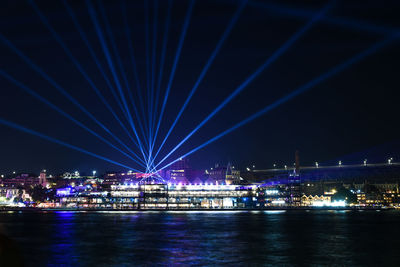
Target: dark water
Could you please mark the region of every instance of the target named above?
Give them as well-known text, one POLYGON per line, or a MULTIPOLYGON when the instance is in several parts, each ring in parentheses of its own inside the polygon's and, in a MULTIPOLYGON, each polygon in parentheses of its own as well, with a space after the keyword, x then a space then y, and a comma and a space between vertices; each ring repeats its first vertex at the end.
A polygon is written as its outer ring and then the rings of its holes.
POLYGON ((289 265, 318 266, 322 265, 359 266, 400 266, 400 211, 366 212, 343 211, 272 211, 270 212, 156 212, 110 213, 72 213, 68 212, 46 213, 0 213, 0 231, 15 241, 20 246, 26 266, 85 266, 182 265, 227 265, 238 266, 289 265))

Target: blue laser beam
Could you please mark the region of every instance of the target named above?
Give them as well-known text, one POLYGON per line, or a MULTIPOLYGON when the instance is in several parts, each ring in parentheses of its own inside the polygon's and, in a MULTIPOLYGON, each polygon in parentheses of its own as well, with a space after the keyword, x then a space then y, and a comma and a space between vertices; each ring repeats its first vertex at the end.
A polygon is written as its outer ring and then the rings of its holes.
POLYGON ((155 133, 156 138, 159 131, 159 130, 161 122, 165 109, 169 94, 175 74, 175 73, 179 59, 186 34, 189 24, 191 16, 195 1, 191 0, 187 11, 183 27, 179 41, 177 50, 175 56, 174 62, 171 71, 168 83, 164 97, 163 102, 158 120, 158 121, 155 133))
MULTIPOLYGON (((150 42, 150 38, 149 27, 150 21, 149 2, 151 1, 144 1, 144 15, 145 39, 145 57, 146 65, 145 63, 146 77, 146 84, 147 106, 147 112, 144 118, 146 118, 148 127, 147 132, 149 138, 148 139, 148 144, 147 142, 149 155, 150 156, 151 137, 152 129, 150 119, 151 110, 150 112, 151 105, 150 88, 150 66, 150 42)), ((148 167, 147 165, 146 172, 148 171, 148 167)))
POLYGON ((0 124, 4 125, 17 130, 33 135, 54 143, 61 145, 80 152, 108 162, 137 172, 142 173, 142 172, 133 168, 115 161, 94 153, 86 150, 82 148, 75 146, 60 140, 46 135, 36 131, 32 130, 20 125, 13 122, 8 121, 4 119, 0 118, 0 124))
POLYGON ((118 151, 132 160, 141 166, 145 166, 143 161, 140 162, 135 159, 131 156, 120 149, 104 138, 94 131, 87 127, 82 123, 49 101, 45 98, 40 95, 33 90, 22 83, 18 81, 4 71, 0 69, 0 75, 2 76, 26 92, 40 101, 44 103, 74 123, 90 133, 98 138, 102 141, 118 151))
MULTIPOLYGON (((152 131, 150 122, 149 118, 151 113, 150 108, 151 104, 150 103, 151 100, 150 95, 150 50, 149 45, 150 47, 149 26, 149 18, 150 14, 149 9, 149 2, 148 0, 144 0, 144 15, 145 37, 145 63, 146 79, 146 83, 147 105, 147 112, 145 118, 147 118, 147 122, 149 126, 148 128, 148 132, 149 140, 152 140, 151 139, 151 133, 152 131)), ((150 141, 149 141, 148 145, 150 150, 150 141)))
MULTIPOLYGON (((98 69, 101 73, 107 85, 110 89, 115 91, 111 83, 95 53, 88 39, 87 38, 85 33, 79 23, 72 8, 71 8, 66 0, 63 0, 64 5, 75 26, 79 33, 88 50, 98 69)), ((114 110, 108 102, 97 88, 93 88, 100 99, 116 120, 134 144, 137 145, 136 141, 134 139, 126 127, 122 122, 114 110)))
POLYGON ((299 30, 293 35, 270 57, 253 73, 238 87, 214 110, 199 124, 174 148, 157 164, 159 164, 163 162, 174 152, 181 146, 196 132, 203 126, 213 117, 234 98, 242 91, 257 77, 269 66, 274 62, 285 52, 302 36, 333 6, 334 1, 332 1, 323 8, 310 20, 299 30))
MULTIPOLYGON (((125 34, 128 41, 128 47, 130 59, 132 65, 132 69, 135 81, 137 91, 139 99, 139 104, 144 118, 146 115, 144 108, 144 102, 141 90, 142 90, 141 87, 138 73, 136 61, 134 52, 133 43, 131 36, 131 31, 129 25, 127 16, 126 11, 126 5, 125 0, 122 0, 121 3, 122 14, 125 27, 125 34)), ((147 121, 145 119, 144 122, 144 127, 148 129, 147 121)))
POLYGON ((178 113, 178 114, 163 140, 156 153, 154 156, 154 160, 157 157, 174 128, 187 106, 192 97, 209 69, 220 50, 225 41, 236 23, 245 6, 246 6, 247 0, 242 1, 237 10, 234 14, 232 18, 227 27, 223 33, 211 55, 206 64, 203 68, 200 74, 183 105, 178 113))
MULTIPOLYGON (((124 82, 129 95, 132 106, 133 106, 137 121, 140 129, 143 135, 143 137, 146 141, 146 135, 144 131, 143 124, 141 123, 140 116, 133 98, 131 89, 125 72, 117 46, 115 40, 109 21, 108 21, 106 13, 101 1, 99 1, 100 12, 105 23, 106 27, 107 34, 109 35, 109 39, 111 40, 111 45, 119 68, 124 82)), ((121 97, 124 97, 123 93, 121 97)))
MULTIPOLYGON (((117 72, 113 62, 111 54, 109 50, 99 23, 97 20, 96 13, 93 6, 91 4, 90 0, 86 1, 88 7, 90 16, 95 27, 96 33, 99 38, 101 46, 106 57, 107 62, 117 87, 120 98, 122 101, 123 106, 129 118, 129 123, 136 137, 136 139, 139 145, 139 148, 145 161, 146 161, 146 157, 145 153, 143 149, 143 145, 141 141, 138 133, 134 124, 132 115, 131 115, 124 93, 121 84, 119 80, 117 72)), ((118 50, 113 42, 111 42, 114 53, 118 50)), ((109 33, 107 25, 106 26, 106 29, 109 33)), ((118 55, 117 58, 118 61, 118 55)))
POLYGON ((222 132, 216 136, 210 139, 201 145, 195 148, 168 164, 157 170, 157 172, 171 165, 176 162, 181 158, 187 157, 189 155, 197 151, 214 142, 233 131, 244 125, 265 114, 283 104, 299 95, 304 93, 326 80, 339 73, 345 70, 351 66, 359 62, 368 56, 374 53, 395 41, 397 41, 400 37, 400 32, 399 32, 391 37, 377 43, 376 43, 367 49, 359 53, 353 57, 338 65, 332 68, 328 71, 317 77, 300 87, 257 112, 230 128, 222 132))
MULTIPOLYGON (((151 75, 151 89, 150 87, 151 102, 149 118, 149 125, 153 125, 152 119, 153 121, 154 105, 154 94, 155 74, 156 57, 157 31, 157 25, 158 21, 157 16, 158 18, 158 4, 157 0, 154 0, 154 6, 153 11, 154 9, 153 22, 153 35, 152 54, 151 75)), ((152 149, 152 144, 150 141, 150 152, 152 149)), ((151 132, 153 135, 153 130, 151 126, 151 132)))
MULTIPOLYGON (((85 108, 74 98, 56 82, 42 69, 32 61, 26 56, 18 49, 6 38, 0 33, 0 40, 15 53, 28 65, 36 72, 38 73, 48 82, 54 87, 65 97, 77 107, 90 118, 105 131, 118 142, 122 145, 126 145, 109 130, 106 126, 96 119, 94 115, 92 114, 85 108)), ((132 155, 136 156, 136 154, 127 147, 126 147, 132 154, 132 155)))
POLYGON ((151 98, 150 104, 149 125, 151 125, 150 129, 149 142, 149 150, 148 154, 149 154, 148 162, 152 161, 151 160, 153 149, 154 144, 152 143, 154 142, 152 136, 155 129, 153 129, 153 115, 155 112, 155 98, 154 93, 155 87, 154 89, 155 83, 155 74, 156 58, 157 38, 158 8, 158 4, 157 0, 154 0, 154 6, 153 11, 154 9, 153 20, 153 31, 152 54, 151 75, 151 83, 150 94, 151 98))
POLYGON ((129 117, 129 122, 137 140, 140 150, 145 161, 147 158, 143 149, 143 146, 140 140, 139 136, 133 123, 133 120, 126 102, 121 85, 112 60, 111 55, 108 48, 102 31, 98 22, 95 10, 90 1, 91 0, 85 0, 89 11, 89 14, 93 23, 103 51, 106 57, 106 59, 115 82, 118 90, 125 109, 129 117))
MULTIPOLYGON (((111 112, 122 127, 126 129, 116 114, 108 103, 90 78, 76 58, 74 57, 72 53, 63 41, 59 35, 54 29, 35 3, 31 0, 30 2, 32 6, 40 18, 43 23, 48 29, 59 44, 63 49, 67 55, 71 60, 90 85, 97 95, 111 112)), ((100 66, 100 64, 92 50, 91 50, 97 65, 100 66)), ((132 153, 134 153, 125 144, 124 146, 132 153)), ((90 46, 87 39, 83 38, 86 40, 86 44, 90 46)), ((80 33, 84 35, 83 31, 79 31, 80 33)), ((75 22, 77 22, 75 17, 75 22)), ((129 132, 127 132, 130 137, 129 132)))
MULTIPOLYGON (((163 39, 161 54, 160 62, 160 66, 157 80, 157 84, 155 92, 155 110, 153 113, 153 123, 152 127, 155 127, 156 116, 157 114, 157 109, 159 100, 160 90, 161 83, 164 69, 166 51, 168 40, 169 31, 170 25, 171 14, 172 4, 172 0, 168 0, 168 5, 166 19, 164 25, 165 25, 163 39)), ((152 152, 156 141, 154 137, 151 149, 152 152)))

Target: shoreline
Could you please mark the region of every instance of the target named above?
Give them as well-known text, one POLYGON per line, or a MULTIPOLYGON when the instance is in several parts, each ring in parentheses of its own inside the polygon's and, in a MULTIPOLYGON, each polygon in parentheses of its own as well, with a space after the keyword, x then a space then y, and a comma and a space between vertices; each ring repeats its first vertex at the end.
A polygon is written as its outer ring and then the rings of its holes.
POLYGON ((213 212, 240 211, 303 211, 313 211, 317 210, 324 211, 382 211, 397 210, 396 208, 390 207, 271 207, 267 208, 260 209, 254 208, 248 208, 226 209, 221 208, 215 209, 153 209, 149 208, 135 209, 90 209, 84 208, 80 209, 58 208, 8 208, 0 209, 0 213, 5 212, 30 212, 34 213, 49 212, 112 212, 128 212, 126 213, 135 212, 147 212, 151 211, 156 212, 168 212, 172 211, 177 212, 185 212, 189 211, 198 212, 213 212))

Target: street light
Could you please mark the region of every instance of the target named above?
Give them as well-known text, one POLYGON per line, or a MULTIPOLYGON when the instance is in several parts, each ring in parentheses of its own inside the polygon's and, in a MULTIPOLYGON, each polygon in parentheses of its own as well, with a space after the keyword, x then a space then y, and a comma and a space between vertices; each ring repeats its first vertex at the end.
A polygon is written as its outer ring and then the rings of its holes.
POLYGON ((14 172, 13 170, 13 174, 16 174, 15 170, 14 172))
POLYGON ((276 164, 273 164, 274 169, 276 166, 276 164))
POLYGON ((94 177, 96 174, 96 170, 93 170, 92 172, 94 177))
POLYGON ((342 165, 342 161, 339 161, 338 165, 339 164, 340 167, 342 165))
POLYGON ((284 165, 284 168, 287 169, 287 165, 284 165))
POLYGON ((315 162, 315 166, 318 168, 319 167, 319 163, 317 162, 315 162))
POLYGON ((248 167, 245 168, 247 169, 245 170, 250 171, 250 168, 248 167))
POLYGON ((367 164, 367 159, 365 159, 363 163, 365 167, 367 164))

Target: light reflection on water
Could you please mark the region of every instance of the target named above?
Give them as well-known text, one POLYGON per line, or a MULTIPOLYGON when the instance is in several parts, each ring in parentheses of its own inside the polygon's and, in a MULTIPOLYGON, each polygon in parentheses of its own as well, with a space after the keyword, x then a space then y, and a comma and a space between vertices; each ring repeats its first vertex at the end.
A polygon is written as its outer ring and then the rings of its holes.
POLYGON ((400 212, 392 211, 378 212, 326 211, 222 211, 195 211, 140 212, 88 212, 0 213, 0 228, 21 246, 27 266, 111 266, 192 264, 197 265, 297 265, 396 265, 400 259, 398 254, 400 233, 400 212))

